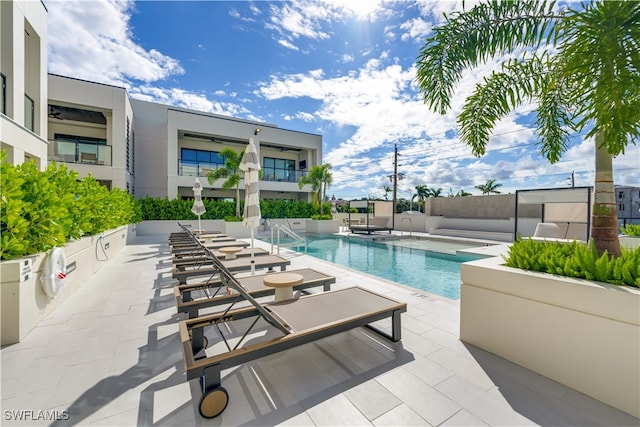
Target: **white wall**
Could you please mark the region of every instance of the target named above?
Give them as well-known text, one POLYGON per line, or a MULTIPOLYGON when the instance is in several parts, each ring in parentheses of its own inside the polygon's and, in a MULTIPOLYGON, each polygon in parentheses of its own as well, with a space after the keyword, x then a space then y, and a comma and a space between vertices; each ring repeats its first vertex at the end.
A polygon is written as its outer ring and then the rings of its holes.
POLYGON ((6 116, 0 117, 0 140, 2 148, 7 151, 9 163, 19 164, 29 159, 33 159, 42 171, 47 166, 47 145, 46 141, 47 125, 47 81, 46 77, 47 57, 47 11, 40 1, 14 0, 15 1, 0 1, 0 70, 7 78, 6 116), (33 132, 25 128, 25 92, 34 100, 34 127, 33 132))

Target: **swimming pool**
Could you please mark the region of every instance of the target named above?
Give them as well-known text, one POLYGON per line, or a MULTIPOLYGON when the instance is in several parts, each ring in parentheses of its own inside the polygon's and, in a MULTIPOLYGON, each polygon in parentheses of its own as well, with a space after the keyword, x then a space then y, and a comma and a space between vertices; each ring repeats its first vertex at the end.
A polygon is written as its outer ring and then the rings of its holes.
POLYGON ((468 255, 460 256, 453 253, 441 253, 402 245, 397 241, 377 242, 336 236, 314 237, 307 236, 307 254, 311 256, 393 281, 408 286, 455 300, 460 299, 460 263, 479 258, 468 255))

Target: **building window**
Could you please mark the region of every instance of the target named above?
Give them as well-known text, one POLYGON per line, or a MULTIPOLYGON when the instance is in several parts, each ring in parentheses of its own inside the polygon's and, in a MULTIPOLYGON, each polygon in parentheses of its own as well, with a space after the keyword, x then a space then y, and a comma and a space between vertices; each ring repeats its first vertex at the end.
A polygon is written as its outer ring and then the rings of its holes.
POLYGON ((183 148, 181 150, 180 171, 180 175, 185 176, 205 176, 213 169, 224 166, 224 157, 220 156, 218 152, 183 148))
POLYGON ((295 166, 296 160, 265 157, 263 160, 263 179, 267 181, 283 181, 296 182, 296 177, 295 166))
POLYGON ((618 210, 620 211, 624 211, 624 204, 619 204, 618 210))
POLYGON ((623 191, 620 191, 618 194, 618 198, 621 198, 619 199, 623 198, 623 193, 624 195, 623 191))
POLYGON ((127 116, 126 123, 126 171, 129 172, 131 171, 130 166, 130 121, 128 117, 127 116))
POLYGON ((24 124, 25 128, 30 129, 28 130, 34 131, 35 113, 35 106, 34 102, 32 98, 25 94, 24 110, 25 120, 24 124))
POLYGON ((0 99, 0 113, 1 113, 6 115, 6 93, 7 79, 5 75, 0 73, 1 86, 0 99))

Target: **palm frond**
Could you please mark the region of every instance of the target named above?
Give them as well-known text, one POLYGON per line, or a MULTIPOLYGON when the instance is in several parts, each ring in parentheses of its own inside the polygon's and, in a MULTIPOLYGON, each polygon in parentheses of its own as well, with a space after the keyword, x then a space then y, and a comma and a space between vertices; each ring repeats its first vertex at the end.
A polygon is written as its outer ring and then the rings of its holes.
POLYGON ((518 1, 496 1, 480 4, 467 12, 454 13, 445 26, 434 29, 434 35, 428 39, 420 52, 417 62, 417 82, 423 95, 424 102, 432 109, 444 114, 450 106, 450 98, 455 84, 461 79, 463 70, 474 66, 497 54, 510 52, 523 47, 535 47, 557 35, 552 26, 556 17, 553 13, 555 2, 542 2, 534 0, 518 1))

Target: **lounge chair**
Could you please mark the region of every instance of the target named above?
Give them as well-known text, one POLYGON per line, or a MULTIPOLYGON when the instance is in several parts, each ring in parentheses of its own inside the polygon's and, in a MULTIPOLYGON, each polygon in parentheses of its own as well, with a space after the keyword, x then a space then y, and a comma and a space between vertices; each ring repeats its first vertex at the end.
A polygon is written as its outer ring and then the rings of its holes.
MULTIPOLYGON (((220 262, 230 271, 238 272, 251 270, 253 261, 255 269, 272 269, 278 266, 281 271, 285 271, 287 266, 291 264, 290 260, 277 255, 265 255, 256 257, 252 260, 250 257, 240 258, 232 260, 221 260, 220 262)), ((186 284, 187 279, 191 277, 211 276, 217 274, 217 269, 209 263, 203 263, 178 266, 172 269, 172 277, 178 280, 180 284, 186 284)))
MULTIPOLYGON (((238 293, 227 293, 227 289, 223 284, 221 279, 217 278, 198 284, 190 284, 175 286, 174 295, 178 312, 187 313, 189 318, 198 317, 200 309, 234 303, 240 297, 238 293), (194 292, 204 293, 206 297, 196 299, 192 298, 194 292), (210 289, 213 293, 209 294, 210 289)), ((330 290, 331 285, 337 281, 335 277, 310 268, 304 268, 288 271, 301 275, 303 279, 302 283, 293 287, 294 292, 312 287, 322 286, 325 292, 330 290)), ((265 274, 236 278, 239 284, 254 298, 259 298, 274 295, 275 289, 264 285, 265 274)))
POLYGON ((366 327, 394 342, 401 341, 401 313, 406 312, 406 304, 359 287, 355 287, 320 293, 280 302, 261 305, 218 259, 213 258, 214 267, 218 269, 222 283, 236 291, 243 300, 249 303, 249 307, 232 310, 233 304, 224 312, 181 321, 179 329, 188 380, 199 378, 203 393, 199 401, 199 413, 206 418, 213 418, 222 413, 228 404, 229 394, 222 386, 221 371, 266 356, 362 326, 366 327), (276 336, 270 333, 261 339, 254 337, 244 341, 261 318, 275 329, 276 336), (220 326, 242 319, 255 318, 244 334, 220 326), (385 319, 391 319, 391 334, 379 329, 371 323, 385 319), (205 350, 209 342, 218 349, 223 341, 227 350, 209 356, 205 350), (205 328, 215 330, 218 340, 205 335, 205 328))
MULTIPOLYGON (((174 267, 182 265, 195 264, 206 262, 208 258, 204 253, 200 252, 193 255, 181 256, 175 256, 172 261, 174 267)), ((259 256, 268 255, 270 251, 260 248, 243 248, 237 247, 241 250, 234 255, 237 257, 249 257, 253 254, 255 256, 259 256)), ((212 250, 215 256, 224 259, 225 255, 218 250, 212 250)))
MULTIPOLYGON (((223 241, 203 244, 205 248, 213 250, 218 249, 224 247, 234 246, 243 247, 247 247, 251 245, 247 242, 239 240, 232 240, 230 241, 223 241)), ((192 243, 191 245, 187 245, 176 247, 171 249, 172 254, 176 255, 193 254, 198 253, 202 253, 202 247, 196 243, 192 243)))
POLYGON ((390 217, 370 217, 365 221, 369 221, 359 224, 351 224, 349 228, 352 233, 365 233, 370 234, 377 231, 387 231, 391 233, 392 228, 389 227, 390 217))

